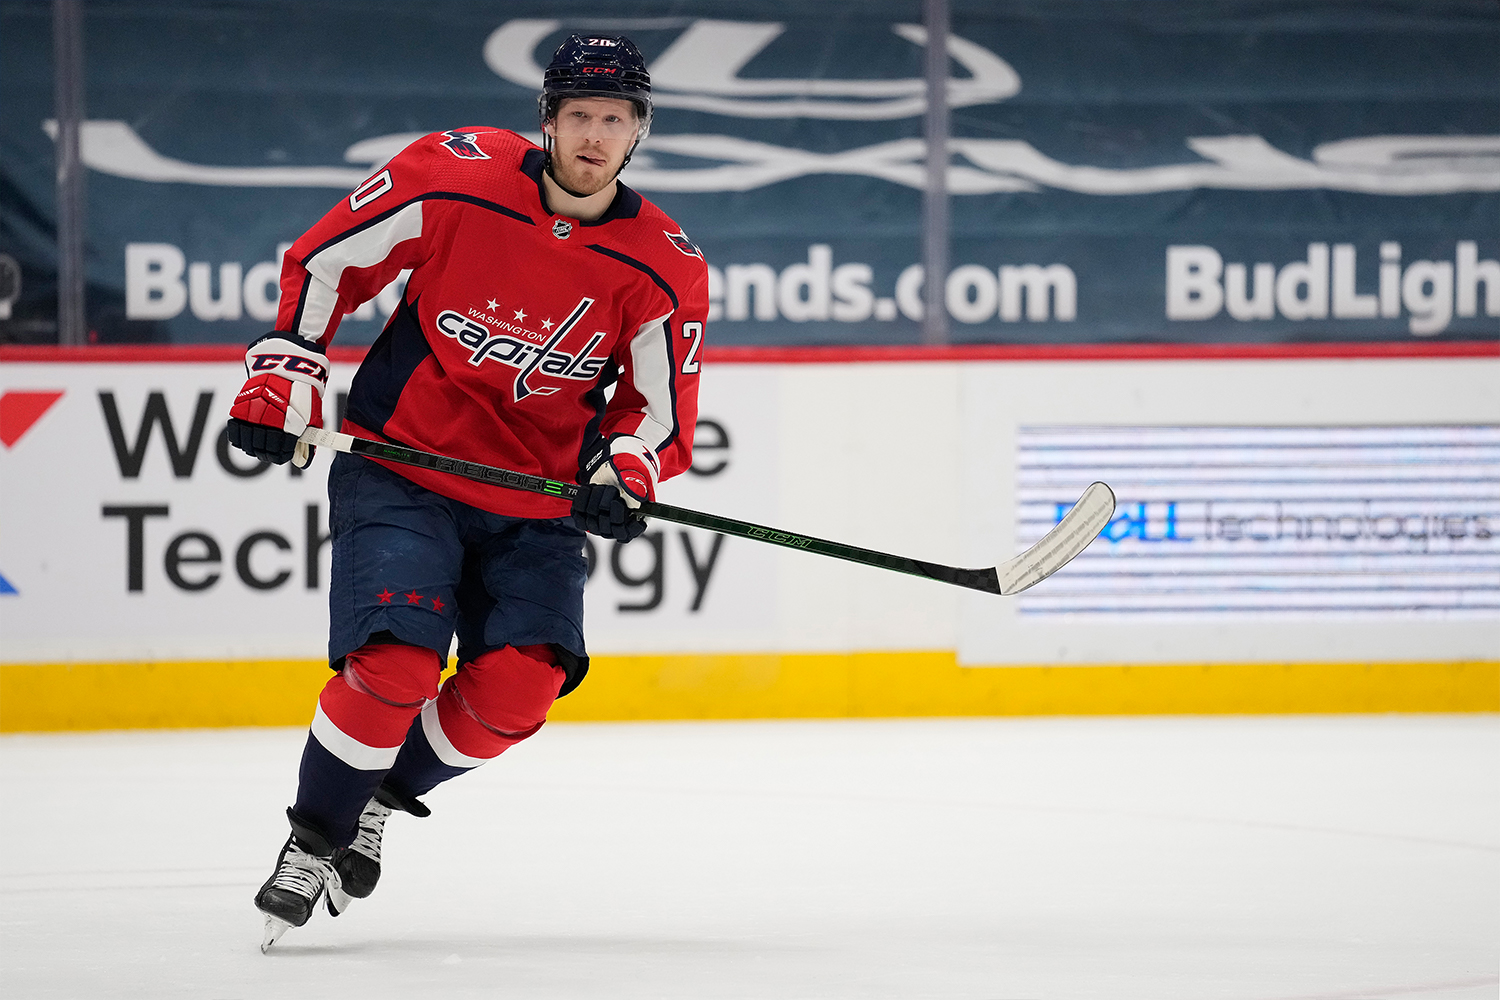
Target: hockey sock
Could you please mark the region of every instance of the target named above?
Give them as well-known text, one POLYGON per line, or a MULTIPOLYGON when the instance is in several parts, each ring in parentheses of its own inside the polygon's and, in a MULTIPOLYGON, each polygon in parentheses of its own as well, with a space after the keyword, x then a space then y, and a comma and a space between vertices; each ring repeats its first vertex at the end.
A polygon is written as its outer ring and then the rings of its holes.
POLYGON ((330 680, 321 693, 300 767, 295 812, 328 833, 333 847, 345 847, 355 839, 359 815, 394 761, 413 718, 435 693, 441 664, 434 650, 397 643, 364 646, 347 657, 343 671, 330 680))
MULTIPOLYGON (((471 763, 455 765, 446 763, 438 755, 424 731, 424 727, 438 727, 435 702, 425 708, 412 723, 395 762, 383 781, 385 786, 394 790, 404 797, 413 799, 424 794, 441 783, 466 772, 484 761, 476 760, 471 763)), ((462 759, 454 752, 447 754, 449 760, 462 759)), ((440 730, 437 735, 439 744, 444 742, 440 730)))
POLYGON ((476 767, 539 731, 566 675, 549 646, 535 645, 492 650, 463 665, 412 723, 404 744, 384 781, 406 796, 420 796, 440 783, 476 767))

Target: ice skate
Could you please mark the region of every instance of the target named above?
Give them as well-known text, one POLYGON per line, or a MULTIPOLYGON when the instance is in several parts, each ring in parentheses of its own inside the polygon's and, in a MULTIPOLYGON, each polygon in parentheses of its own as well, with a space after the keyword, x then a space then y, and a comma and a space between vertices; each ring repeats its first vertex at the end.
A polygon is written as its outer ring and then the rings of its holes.
POLYGON ((409 796, 386 784, 381 784, 359 818, 356 839, 349 847, 335 851, 332 859, 338 879, 329 884, 326 905, 331 916, 341 915, 354 900, 368 897, 374 890, 381 874, 381 847, 385 822, 394 811, 401 811, 422 819, 432 814, 430 808, 413 796, 409 796))
POLYGON ((370 800, 359 818, 356 839, 349 847, 335 850, 332 863, 339 878, 328 885, 326 904, 329 913, 336 917, 345 911, 354 899, 364 899, 374 891, 381 872, 381 846, 384 824, 394 810, 377 796, 370 800))
POLYGON ((255 905, 267 917, 261 949, 264 954, 290 927, 300 927, 307 922, 325 888, 338 885, 338 875, 332 864, 332 851, 324 837, 294 819, 294 833, 289 837, 280 854, 273 874, 256 894, 255 905))

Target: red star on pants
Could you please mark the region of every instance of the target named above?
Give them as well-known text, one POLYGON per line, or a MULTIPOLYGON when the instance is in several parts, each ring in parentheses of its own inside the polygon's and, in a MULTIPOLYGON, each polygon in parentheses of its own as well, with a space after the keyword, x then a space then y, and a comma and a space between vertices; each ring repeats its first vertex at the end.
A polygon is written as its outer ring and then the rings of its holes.
POLYGON ((419 604, 423 596, 413 591, 404 595, 406 598, 408 604, 419 604))
POLYGON ((437 597, 433 597, 432 602, 434 611, 440 611, 447 605, 437 597))
POLYGON ((394 594, 387 589, 377 595, 381 604, 389 604, 394 594))

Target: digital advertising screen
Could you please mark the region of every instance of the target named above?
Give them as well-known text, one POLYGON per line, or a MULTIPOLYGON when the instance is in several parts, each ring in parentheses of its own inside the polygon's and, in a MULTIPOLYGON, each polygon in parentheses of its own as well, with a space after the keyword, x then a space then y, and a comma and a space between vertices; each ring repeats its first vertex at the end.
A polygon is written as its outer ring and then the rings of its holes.
POLYGON ((1117 493, 1117 513, 1098 541, 1045 585, 1020 596, 1022 616, 1094 615, 1123 618, 1231 616, 1265 618, 1350 615, 1410 618, 1500 617, 1500 426, 1023 426, 1019 428, 1018 543, 1030 545, 1058 521, 1084 486, 1097 477, 1107 480, 1117 493))

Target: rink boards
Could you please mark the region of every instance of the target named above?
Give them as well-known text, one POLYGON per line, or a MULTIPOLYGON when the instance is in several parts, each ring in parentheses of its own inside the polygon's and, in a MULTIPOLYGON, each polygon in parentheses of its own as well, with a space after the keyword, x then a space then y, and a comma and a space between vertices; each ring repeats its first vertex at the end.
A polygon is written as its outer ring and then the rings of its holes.
MULTIPOLYGON (((625 548, 593 538, 586 615, 594 665, 586 684, 555 707, 554 719, 805 717, 1169 712, 1482 711, 1500 708, 1500 357, 1482 343, 1383 358, 1325 348, 1253 358, 1122 349, 1078 355, 998 348, 918 352, 722 353, 705 365, 694 471, 663 485, 663 501, 958 567, 989 567, 1034 542, 1094 478, 1109 481, 1120 498, 1115 520, 1076 563, 1030 592, 1009 600, 665 523, 625 548)), ((0 730, 305 723, 323 679, 328 571, 326 455, 306 474, 257 466, 223 440, 225 412, 243 377, 236 351, 117 349, 78 363, 55 351, 0 352, 0 730)), ((332 423, 358 356, 336 357, 326 416, 332 423)))

